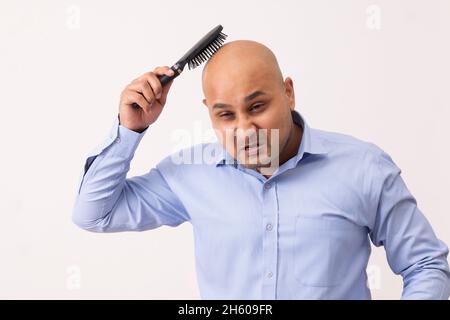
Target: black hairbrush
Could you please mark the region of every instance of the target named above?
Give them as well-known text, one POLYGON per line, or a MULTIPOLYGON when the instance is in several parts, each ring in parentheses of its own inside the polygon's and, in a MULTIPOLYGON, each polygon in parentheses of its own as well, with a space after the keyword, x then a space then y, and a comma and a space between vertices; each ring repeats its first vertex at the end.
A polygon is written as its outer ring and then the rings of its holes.
POLYGON ((218 25, 207 34, 199 41, 180 59, 170 68, 174 71, 174 75, 172 76, 163 75, 158 77, 162 85, 163 86, 181 74, 186 64, 188 64, 190 70, 195 68, 201 64, 209 59, 223 44, 227 36, 227 35, 221 32, 223 28, 221 25, 218 25))
MULTIPOLYGON (((186 64, 188 64, 190 70, 195 68, 201 64, 209 59, 223 44, 227 36, 227 35, 221 32, 224 28, 220 25, 218 25, 207 34, 199 41, 180 59, 170 68, 174 71, 174 75, 170 76, 164 75, 157 75, 160 81, 162 86, 164 86, 173 79, 181 74, 186 64)), ((139 106, 134 103, 132 107, 139 108, 139 106)))

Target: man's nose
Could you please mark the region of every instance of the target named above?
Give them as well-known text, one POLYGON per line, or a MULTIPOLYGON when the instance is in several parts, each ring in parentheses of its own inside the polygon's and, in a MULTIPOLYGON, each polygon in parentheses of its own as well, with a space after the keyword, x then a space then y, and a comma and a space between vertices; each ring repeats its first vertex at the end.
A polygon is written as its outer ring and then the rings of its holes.
POLYGON ((253 120, 250 116, 246 115, 238 118, 238 120, 236 124, 236 129, 246 132, 256 131, 257 127, 253 120))
POLYGON ((249 116, 244 116, 239 118, 236 124, 235 131, 237 139, 241 144, 252 144, 257 143, 257 126, 249 116))

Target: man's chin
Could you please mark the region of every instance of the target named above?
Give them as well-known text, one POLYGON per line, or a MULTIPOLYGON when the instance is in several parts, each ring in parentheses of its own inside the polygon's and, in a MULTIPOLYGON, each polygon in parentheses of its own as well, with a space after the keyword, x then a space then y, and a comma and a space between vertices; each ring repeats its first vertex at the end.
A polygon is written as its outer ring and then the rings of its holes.
POLYGON ((251 158, 248 158, 244 159, 239 159, 238 163, 244 167, 249 169, 258 170, 264 168, 269 168, 273 166, 273 163, 269 160, 271 159, 263 159, 266 161, 263 161, 258 158, 259 159, 251 158))
POLYGON ((252 169, 255 170, 259 168, 260 167, 262 166, 259 164, 252 164, 244 163, 240 163, 242 166, 248 169, 252 169))
POLYGON ((261 166, 261 164, 258 156, 251 156, 251 157, 243 155, 240 155, 237 159, 239 164, 246 168, 254 169, 260 166, 261 166))

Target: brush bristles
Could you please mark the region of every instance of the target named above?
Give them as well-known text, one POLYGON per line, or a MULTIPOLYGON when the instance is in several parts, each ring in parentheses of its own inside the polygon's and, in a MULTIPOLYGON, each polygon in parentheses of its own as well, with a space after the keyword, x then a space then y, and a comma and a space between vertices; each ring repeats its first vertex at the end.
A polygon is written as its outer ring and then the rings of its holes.
POLYGON ((191 60, 188 62, 188 66, 190 70, 191 70, 197 67, 201 64, 209 59, 214 53, 218 51, 218 50, 223 44, 227 36, 227 35, 221 32, 216 38, 216 39, 209 44, 206 48, 191 60))

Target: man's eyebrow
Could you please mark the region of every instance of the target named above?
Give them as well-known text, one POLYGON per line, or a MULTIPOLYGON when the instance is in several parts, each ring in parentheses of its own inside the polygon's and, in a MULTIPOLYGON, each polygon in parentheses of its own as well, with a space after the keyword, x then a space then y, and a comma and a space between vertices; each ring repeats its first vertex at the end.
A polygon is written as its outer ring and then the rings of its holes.
MULTIPOLYGON (((246 102, 248 102, 252 100, 261 95, 265 95, 266 93, 258 90, 245 97, 244 100, 246 102)), ((221 103, 216 103, 212 106, 213 110, 215 108, 223 108, 230 107, 230 105, 229 104, 221 103)))
POLYGON ((230 105, 222 103, 216 103, 212 106, 213 110, 215 108, 223 108, 230 107, 230 105))
POLYGON ((246 97, 244 99, 245 102, 248 102, 261 95, 265 95, 265 92, 261 91, 257 90, 259 91, 256 91, 252 93, 246 97))

